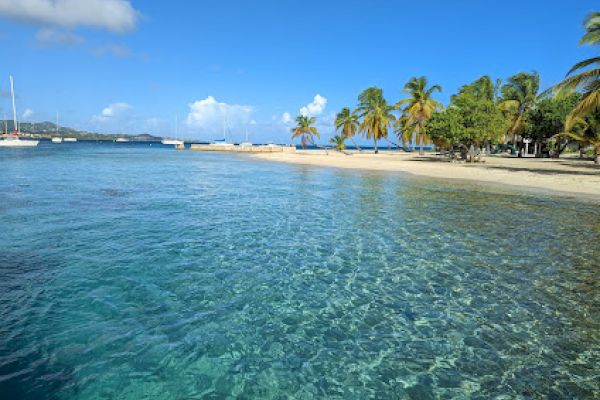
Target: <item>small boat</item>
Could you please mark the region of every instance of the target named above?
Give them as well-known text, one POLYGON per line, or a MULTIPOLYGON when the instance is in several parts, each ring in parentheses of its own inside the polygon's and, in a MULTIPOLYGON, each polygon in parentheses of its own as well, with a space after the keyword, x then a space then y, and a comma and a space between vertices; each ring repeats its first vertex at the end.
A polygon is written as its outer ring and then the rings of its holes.
POLYGON ((58 114, 57 112, 56 117, 55 132, 56 136, 52 137, 51 140, 52 143, 59 144, 63 142, 63 138, 59 134, 59 133, 58 114))
POLYGON ((161 143, 165 145, 175 145, 175 146, 184 144, 184 142, 183 140, 173 139, 165 139, 161 140, 161 143))
POLYGON ((6 137, 2 140, 0 140, 0 147, 34 147, 38 145, 39 141, 35 140, 24 140, 20 139, 16 133, 13 134, 6 137))
POLYGON ((234 146, 234 143, 228 142, 227 139, 229 131, 228 124, 227 114, 225 114, 225 117, 223 127, 223 139, 215 139, 209 143, 209 145, 216 146, 234 146))
POLYGON ((123 143, 131 141, 127 138, 118 138, 114 141, 118 143, 123 143))
MULTIPOLYGON (((166 138, 161 140, 161 143, 165 145, 173 145, 176 147, 185 145, 183 140, 166 138)), ((178 134, 178 119, 176 115, 175 124, 175 135, 177 138, 178 134)))
POLYGON ((253 145, 253 143, 249 141, 248 133, 248 129, 246 127, 246 130, 245 141, 239 144, 239 146, 248 147, 252 147, 253 145))
POLYGON ((23 140, 19 138, 19 126, 17 122, 17 117, 14 90, 13 78, 14 77, 10 76, 11 93, 13 113, 14 128, 14 132, 9 135, 4 135, 4 139, 0 141, 0 147, 34 147, 38 145, 39 141, 37 140, 23 140))
POLYGON ((67 137, 62 140, 65 142, 77 142, 77 138, 69 137, 67 137))

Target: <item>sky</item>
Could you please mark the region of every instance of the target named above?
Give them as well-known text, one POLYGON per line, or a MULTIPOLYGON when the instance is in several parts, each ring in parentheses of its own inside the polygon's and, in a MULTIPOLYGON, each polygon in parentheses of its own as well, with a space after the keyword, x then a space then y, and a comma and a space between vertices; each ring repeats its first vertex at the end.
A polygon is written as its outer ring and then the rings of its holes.
POLYGON ((5 53, 0 68, 0 111, 10 118, 9 75, 14 75, 19 120, 27 122, 54 121, 58 112, 60 125, 102 133, 153 134, 174 137, 177 123, 179 137, 207 140, 222 138, 225 126, 230 140, 243 140, 247 130, 252 141, 290 143, 289 130, 298 114, 316 116, 323 143, 334 134, 333 117, 343 106, 355 107, 359 92, 370 86, 380 86, 389 102, 400 101, 404 84, 413 76, 424 76, 444 89, 436 98, 445 104, 457 89, 483 75, 504 79, 520 71, 539 71, 543 89, 560 81, 574 63, 598 53, 596 49, 577 45, 583 32, 582 21, 589 12, 599 9, 597 1, 535 1, 431 0, 427 2, 401 1, 282 1, 86 0, 0 0, 0 43, 5 53))

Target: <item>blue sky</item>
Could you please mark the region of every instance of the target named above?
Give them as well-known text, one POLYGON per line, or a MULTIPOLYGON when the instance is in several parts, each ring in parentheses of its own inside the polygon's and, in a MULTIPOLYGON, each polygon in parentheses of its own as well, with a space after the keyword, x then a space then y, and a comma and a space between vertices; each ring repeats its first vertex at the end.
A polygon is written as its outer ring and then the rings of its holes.
POLYGON ((289 141, 289 121, 303 109, 317 117, 324 141, 333 134, 332 115, 343 106, 354 107, 358 93, 373 84, 382 87, 389 102, 402 98, 401 88, 410 77, 424 75, 444 88, 438 99, 445 103, 458 87, 485 74, 502 79, 520 71, 537 70, 541 75, 543 88, 557 82, 574 63, 595 53, 593 49, 578 46, 584 16, 599 5, 592 1, 513 1, 493 2, 469 0, 416 2, 400 1, 221 1, 29 0, 0 0, 0 39, 5 56, 0 67, 1 112, 9 112, 8 74, 15 76, 19 114, 24 121, 54 120, 57 111, 62 125, 108 133, 152 133, 174 137, 175 115, 179 118, 180 136, 202 139, 221 138, 225 116, 233 139, 242 139, 247 127, 253 141, 289 141))

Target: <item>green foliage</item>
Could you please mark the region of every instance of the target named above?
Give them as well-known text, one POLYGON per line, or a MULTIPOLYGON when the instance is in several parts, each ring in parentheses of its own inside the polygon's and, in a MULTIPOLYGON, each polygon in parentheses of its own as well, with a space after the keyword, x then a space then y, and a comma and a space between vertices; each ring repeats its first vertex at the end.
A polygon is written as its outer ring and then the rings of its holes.
MULTIPOLYGON (((580 92, 582 95, 581 100, 569 115, 566 122, 567 128, 578 118, 594 113, 600 109, 600 57, 592 57, 575 64, 568 72, 566 78, 560 83, 554 87, 554 91, 560 96, 566 93, 580 92)), ((579 44, 586 44, 594 46, 600 44, 600 12, 593 12, 588 16, 584 22, 584 27, 586 31, 579 44)))
POLYGON ((302 115, 298 115, 295 120, 297 125, 291 129, 292 139, 300 137, 302 146, 305 150, 309 142, 310 143, 315 144, 314 137, 320 138, 320 135, 316 127, 314 126, 316 122, 316 118, 302 115))
POLYGON ((578 143, 583 146, 591 146, 594 152, 596 165, 600 163, 600 112, 596 112, 584 118, 577 118, 571 125, 569 130, 561 133, 555 136, 567 138, 578 143))
POLYGON ((334 145, 335 149, 340 151, 345 149, 346 148, 346 144, 345 143, 346 137, 343 135, 337 135, 333 137, 332 137, 329 142, 334 145))
POLYGON ((471 146, 469 145, 481 146, 486 141, 490 143, 497 143, 502 140, 509 123, 495 100, 495 86, 489 77, 485 76, 460 88, 458 93, 452 96, 450 104, 447 109, 433 114, 427 125, 428 132, 434 142, 442 147, 471 146))
POLYGON ((378 152, 377 147, 377 142, 383 138, 387 138, 389 126, 396 119, 392 112, 395 108, 388 104, 383 95, 383 90, 377 87, 370 87, 362 92, 358 98, 359 104, 355 112, 358 118, 363 118, 359 125, 359 131, 363 133, 367 139, 373 139, 376 154, 378 152))
POLYGON ((433 141, 438 147, 445 148, 453 148, 460 145, 463 141, 466 133, 461 114, 457 108, 448 108, 434 113, 428 122, 428 132, 433 141))
POLYGON ((440 85, 434 85, 428 88, 428 79, 423 76, 418 78, 413 77, 405 84, 403 92, 409 96, 395 104, 395 108, 402 110, 402 114, 396 125, 396 133, 403 142, 408 142, 415 132, 420 145, 420 153, 423 154, 423 144, 430 141, 426 129, 427 122, 431 117, 435 111, 441 109, 442 105, 432 97, 434 92, 443 90, 440 85))
POLYGON ((578 103, 581 95, 575 94, 570 95, 552 98, 546 98, 539 101, 535 108, 528 110, 525 116, 523 126, 523 136, 530 137, 537 141, 542 141, 560 133, 565 131, 565 120, 578 103))
POLYGON ((539 96, 540 80, 539 74, 535 71, 531 73, 521 72, 508 78, 507 83, 501 87, 502 98, 500 104, 506 115, 513 119, 508 133, 512 135, 514 143, 516 135, 522 131, 524 116, 527 111, 534 107, 539 96))
POLYGON ((342 136, 347 138, 352 137, 358 132, 359 124, 358 117, 355 112, 351 112, 348 107, 344 107, 336 116, 335 123, 336 130, 341 131, 342 136))

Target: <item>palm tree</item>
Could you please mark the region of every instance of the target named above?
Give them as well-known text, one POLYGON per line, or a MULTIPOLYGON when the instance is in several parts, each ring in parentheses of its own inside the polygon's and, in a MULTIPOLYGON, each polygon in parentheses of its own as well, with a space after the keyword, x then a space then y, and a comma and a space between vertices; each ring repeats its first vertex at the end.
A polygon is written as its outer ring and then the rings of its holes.
POLYGON ((502 98, 500 103, 502 108, 513 116, 513 121, 508 132, 512 137, 513 141, 513 145, 516 145, 516 137, 523 124, 525 113, 534 107, 538 98, 540 81, 539 74, 535 71, 531 73, 526 73, 522 72, 510 77, 505 85, 501 87, 502 98))
POLYGON ((442 88, 438 85, 428 87, 428 81, 426 77, 422 76, 418 78, 413 77, 405 84, 403 92, 408 94, 408 97, 396 103, 395 108, 399 109, 403 107, 401 119, 402 123, 399 130, 401 133, 403 142, 410 137, 416 131, 418 143, 420 148, 419 153, 424 155, 424 142, 429 140, 426 134, 426 123, 431 117, 434 111, 441 109, 442 104, 431 97, 435 91, 441 92, 442 88))
MULTIPOLYGON (((575 107, 567 118, 566 126, 570 127, 578 117, 582 117, 600 108, 600 57, 593 57, 584 60, 574 65, 568 72, 565 79, 554 88, 556 93, 560 95, 578 90, 582 90, 582 98, 578 105, 575 107), (591 66, 595 66, 595 68, 587 68, 591 66)), ((585 19, 584 24, 586 32, 580 40, 580 45, 596 45, 600 44, 600 12, 593 12, 585 19)))
POLYGON ((320 138, 320 135, 317 129, 314 125, 316 122, 316 118, 302 115, 298 115, 295 120, 297 125, 291 129, 292 137, 290 138, 294 139, 300 137, 303 149, 306 149, 308 142, 315 144, 314 137, 320 138))
POLYGON ((561 137, 560 136, 569 138, 574 140, 584 147, 592 146, 594 150, 594 164, 600 164, 600 119, 598 119, 594 116, 584 119, 577 117, 572 121, 572 125, 569 129, 569 131, 561 133, 555 136, 561 137))
POLYGON ((360 151, 360 148, 353 138, 358 131, 359 127, 359 122, 357 114, 353 112, 351 112, 349 108, 345 107, 336 115, 335 124, 336 130, 341 130, 341 136, 345 138, 349 138, 357 149, 360 151))
POLYGON ((362 92, 359 96, 359 104, 356 111, 357 116, 362 119, 359 125, 359 131, 366 135, 366 139, 373 139, 375 152, 378 153, 377 142, 383 138, 387 138, 389 125, 396 119, 392 112, 394 108, 388 104, 383 95, 383 90, 376 87, 370 87, 362 92))
POLYGON ((334 146, 336 150, 341 151, 345 149, 346 148, 345 139, 346 141, 346 136, 342 135, 336 135, 330 139, 330 144, 331 142, 334 146))

